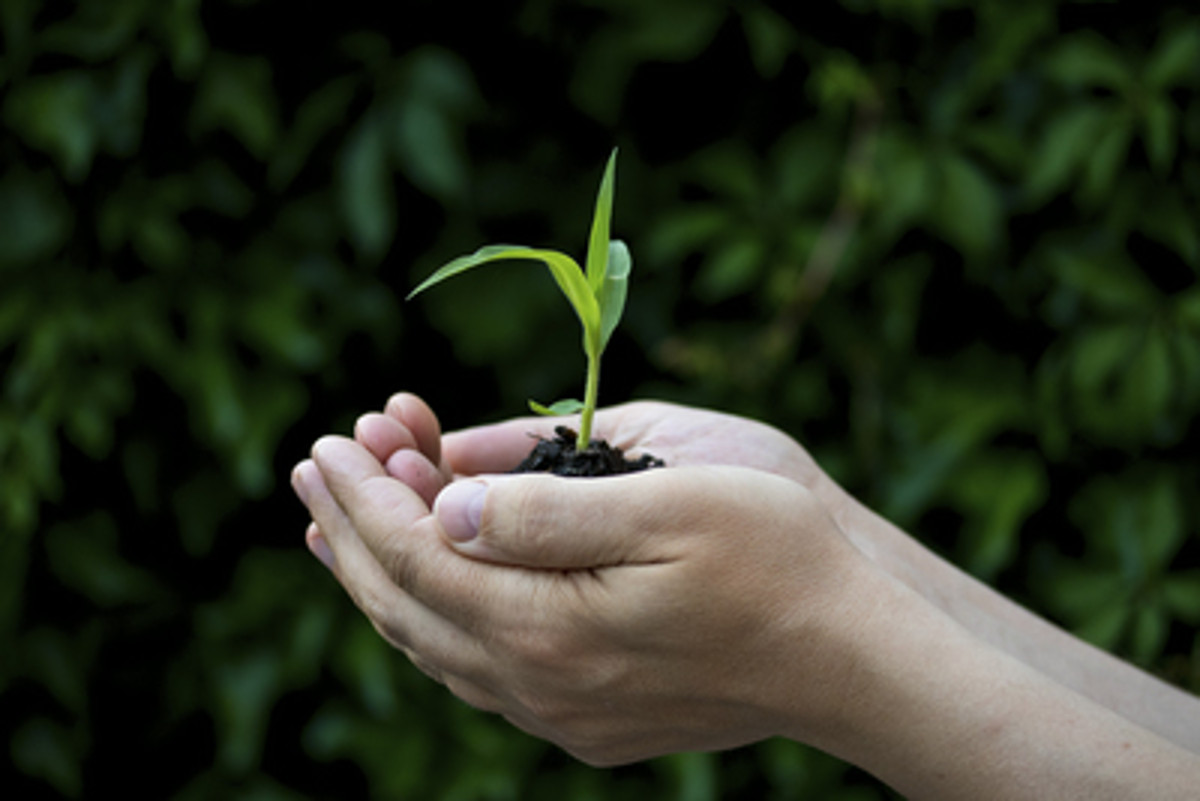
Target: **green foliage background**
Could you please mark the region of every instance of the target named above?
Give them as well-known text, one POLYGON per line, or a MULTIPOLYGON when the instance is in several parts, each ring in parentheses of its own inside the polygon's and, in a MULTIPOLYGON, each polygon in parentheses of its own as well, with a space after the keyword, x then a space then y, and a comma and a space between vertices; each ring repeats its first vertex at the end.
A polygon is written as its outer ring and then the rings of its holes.
POLYGON ((1200 391, 1200 20, 1193 6, 1026 0, 844 0, 840 2, 537 0, 303 3, 265 0, 4 0, 0 57, 0 734, 17 777, 5 778, 7 797, 556 799, 881 798, 889 794, 869 777, 792 743, 774 741, 722 755, 681 755, 617 770, 595 771, 453 700, 385 646, 301 545, 305 520, 286 483, 289 470, 321 432, 340 431, 401 387, 423 393, 451 427, 522 413, 525 398, 577 394, 582 371, 574 320, 540 270, 518 266, 481 273, 409 306, 397 299, 445 259, 497 240, 582 252, 595 184, 611 146, 622 147, 614 233, 631 243, 636 268, 626 321, 608 352, 601 402, 651 395, 755 415, 794 433, 856 494, 974 573, 1089 639, 1194 691, 1200 689, 1197 457, 1200 391))

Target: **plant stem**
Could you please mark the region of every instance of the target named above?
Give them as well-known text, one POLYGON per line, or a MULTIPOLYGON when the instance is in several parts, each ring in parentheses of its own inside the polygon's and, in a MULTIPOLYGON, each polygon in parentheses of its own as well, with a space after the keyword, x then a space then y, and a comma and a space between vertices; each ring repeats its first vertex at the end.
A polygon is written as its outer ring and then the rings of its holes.
POLYGON ((593 419, 597 404, 598 396, 600 357, 593 347, 587 355, 587 368, 585 394, 578 435, 576 443, 576 451, 583 451, 590 442, 593 419))

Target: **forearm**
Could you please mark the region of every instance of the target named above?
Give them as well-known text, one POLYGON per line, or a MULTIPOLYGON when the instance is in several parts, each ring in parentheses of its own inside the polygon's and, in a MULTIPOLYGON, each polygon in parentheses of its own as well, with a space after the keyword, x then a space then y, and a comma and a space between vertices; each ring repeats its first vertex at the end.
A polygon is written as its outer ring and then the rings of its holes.
POLYGON ((1018 605, 930 552, 896 527, 852 500, 840 517, 855 542, 882 567, 981 640, 1079 694, 1189 750, 1200 755, 1200 700, 1086 643, 1018 605))
POLYGON ((859 645, 847 669, 846 704, 840 717, 843 725, 821 746, 877 775, 913 799, 1072 799, 1193 798, 1200 783, 1200 758, 1057 683, 1039 671, 978 639, 901 583, 887 579, 872 590, 874 613, 861 618, 853 635, 859 645))

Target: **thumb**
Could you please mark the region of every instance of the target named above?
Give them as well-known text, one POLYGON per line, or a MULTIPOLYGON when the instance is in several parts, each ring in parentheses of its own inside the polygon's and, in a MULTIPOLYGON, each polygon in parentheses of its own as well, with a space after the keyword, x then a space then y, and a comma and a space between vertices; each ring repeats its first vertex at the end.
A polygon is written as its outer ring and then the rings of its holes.
POLYGON ((455 549, 473 558, 543 569, 579 569, 670 559, 670 539, 660 535, 679 521, 677 511, 704 489, 694 481, 699 468, 672 468, 604 478, 564 478, 541 474, 517 476, 489 476, 456 481, 444 489, 435 500, 434 513, 447 539, 455 549))

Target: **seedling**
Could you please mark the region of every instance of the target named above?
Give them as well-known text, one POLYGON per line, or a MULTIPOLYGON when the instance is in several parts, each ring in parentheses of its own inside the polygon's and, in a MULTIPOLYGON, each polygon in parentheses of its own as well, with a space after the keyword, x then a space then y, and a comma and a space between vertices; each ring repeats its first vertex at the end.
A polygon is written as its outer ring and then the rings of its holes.
POLYGON ((579 452, 589 445, 594 414, 597 406, 601 356, 624 310, 632 257, 623 241, 610 239, 610 233, 617 152, 615 148, 608 161, 597 196, 586 256, 586 271, 570 256, 557 251, 510 245, 490 245, 445 264, 412 291, 409 298, 451 277, 483 264, 504 260, 531 260, 543 262, 577 314, 583 329, 583 348, 587 361, 584 400, 561 400, 548 406, 529 401, 530 409, 544 415, 582 414, 575 446, 579 452))

